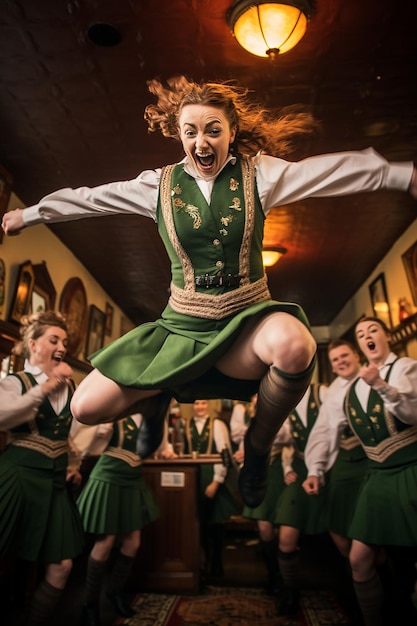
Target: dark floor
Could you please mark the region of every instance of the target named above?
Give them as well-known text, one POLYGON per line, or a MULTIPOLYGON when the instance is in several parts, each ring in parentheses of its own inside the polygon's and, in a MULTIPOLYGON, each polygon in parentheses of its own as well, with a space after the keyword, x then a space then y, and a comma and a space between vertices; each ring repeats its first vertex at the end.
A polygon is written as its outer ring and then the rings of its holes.
MULTIPOLYGON (((362 626, 362 622, 358 614, 355 598, 347 567, 327 535, 302 539, 300 554, 301 565, 300 570, 302 589, 322 589, 333 590, 341 605, 350 619, 352 626, 362 626)), ((267 581, 265 568, 258 551, 258 538, 256 530, 234 524, 226 531, 226 538, 224 554, 224 574, 222 578, 208 578, 202 583, 229 586, 265 587, 267 581)), ((83 588, 87 552, 74 561, 74 567, 62 600, 57 610, 46 626, 78 626, 83 599, 83 588)), ((1 616, 0 623, 4 626, 20 626, 22 622, 23 610, 26 600, 23 589, 29 575, 22 565, 15 572, 14 576, 3 577, 0 587, 1 616), (10 605, 10 591, 15 589, 12 600, 10 605)), ((410 607, 407 593, 405 601, 402 596, 394 602, 383 626, 417 626, 417 613, 410 607)), ((113 626, 118 617, 104 599, 101 609, 102 626, 113 626)), ((132 598, 141 591, 132 586, 128 591, 132 598)))

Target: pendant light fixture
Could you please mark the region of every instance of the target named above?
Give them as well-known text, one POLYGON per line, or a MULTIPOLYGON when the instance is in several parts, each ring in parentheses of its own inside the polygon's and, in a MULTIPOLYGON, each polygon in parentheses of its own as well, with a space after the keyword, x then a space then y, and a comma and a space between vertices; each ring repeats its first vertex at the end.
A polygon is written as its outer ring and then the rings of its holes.
POLYGON ((287 250, 284 246, 276 246, 274 247, 269 247, 263 248, 262 252, 262 256, 263 262, 264 267, 269 267, 275 265, 284 254, 286 254, 287 250))
POLYGON ((237 0, 230 8, 227 17, 229 26, 238 43, 246 50, 256 56, 274 58, 291 50, 301 39, 304 35, 313 10, 314 0, 280 0, 276 2, 249 0, 237 0))

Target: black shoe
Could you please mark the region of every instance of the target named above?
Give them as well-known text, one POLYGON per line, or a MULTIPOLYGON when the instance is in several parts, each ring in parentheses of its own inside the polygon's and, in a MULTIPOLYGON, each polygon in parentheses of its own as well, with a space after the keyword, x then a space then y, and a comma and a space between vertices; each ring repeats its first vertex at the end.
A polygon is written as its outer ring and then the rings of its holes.
POLYGON ((80 626, 101 626, 99 611, 98 605, 84 605, 82 610, 80 622, 80 626))
POLYGON ((270 451, 263 454, 259 454, 255 452, 250 441, 250 435, 251 427, 249 427, 244 440, 244 463, 239 473, 238 482, 239 491, 245 504, 250 508, 254 508, 260 505, 265 498, 267 487, 267 477, 269 465, 270 451))
POLYGON ((142 414, 143 420, 138 433, 136 447, 137 454, 143 459, 147 458, 157 450, 161 443, 163 438, 165 425, 165 418, 172 398, 171 394, 165 392, 142 400, 135 404, 135 411, 142 414))
POLYGON ((107 591, 106 596, 110 602, 118 615, 128 618, 134 616, 135 612, 127 602, 121 592, 111 593, 107 591))
POLYGON ((266 589, 268 595, 272 595, 277 598, 281 596, 284 588, 282 579, 279 573, 274 576, 268 577, 268 581, 266 589))
POLYGON ((282 616, 291 616, 297 613, 299 608, 300 594, 298 589, 290 589, 286 588, 279 593, 276 600, 276 609, 277 615, 282 616))

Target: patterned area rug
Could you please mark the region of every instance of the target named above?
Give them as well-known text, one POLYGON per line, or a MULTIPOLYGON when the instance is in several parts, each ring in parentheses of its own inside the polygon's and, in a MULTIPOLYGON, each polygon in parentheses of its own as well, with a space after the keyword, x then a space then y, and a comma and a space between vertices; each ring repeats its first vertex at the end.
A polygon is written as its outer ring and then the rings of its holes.
POLYGON ((266 594, 260 589, 213 587, 207 587, 204 595, 194 596, 183 596, 149 593, 144 593, 138 596, 132 605, 136 612, 135 616, 129 619, 119 619, 114 626, 255 626, 341 626, 349 623, 349 618, 340 606, 332 592, 322 591, 307 591, 302 593, 300 609, 295 617, 278 617, 275 613, 274 599, 266 594))

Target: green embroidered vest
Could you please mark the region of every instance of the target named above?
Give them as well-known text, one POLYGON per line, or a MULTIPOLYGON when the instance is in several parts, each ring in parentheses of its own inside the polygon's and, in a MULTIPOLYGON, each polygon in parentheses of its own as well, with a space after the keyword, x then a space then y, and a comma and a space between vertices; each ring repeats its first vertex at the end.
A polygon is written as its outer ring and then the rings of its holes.
POLYGON ((170 258, 172 275, 170 305, 175 312, 211 319, 221 319, 237 312, 254 303, 270 299, 261 253, 265 218, 256 188, 254 166, 250 159, 242 159, 235 164, 228 163, 215 180, 209 205, 192 176, 185 172, 183 163, 165 167, 161 175, 160 190, 157 212, 158 229, 170 258), (220 275, 241 276, 239 285, 209 287, 195 285, 195 276, 215 276, 220 275))
MULTIPOLYGON (((63 441, 67 440, 72 419, 70 411, 70 400, 73 393, 69 393, 67 402, 58 415, 54 410, 46 396, 42 402, 34 419, 10 429, 10 433, 17 434, 35 433, 50 440, 63 441)), ((26 393, 30 388, 38 384, 33 376, 27 372, 19 372, 11 375, 16 377, 20 380, 22 387, 22 394, 26 393)))
POLYGON ((304 426, 299 414, 295 409, 289 414, 291 432, 295 442, 295 446, 298 453, 304 453, 308 438, 312 428, 317 418, 321 402, 319 396, 319 389, 320 385, 316 384, 311 384, 310 389, 307 411, 307 425, 304 426))
MULTIPOLYGON (((356 393, 356 387, 358 380, 356 380, 350 388, 345 401, 345 412, 353 430, 360 440, 368 458, 377 465, 385 464, 392 466, 399 462, 411 462, 417 458, 417 427, 406 424, 387 411, 380 395, 374 389, 370 390, 366 411, 364 411, 356 393)), ((384 381, 388 382, 393 367, 396 360, 390 365, 384 381)))

